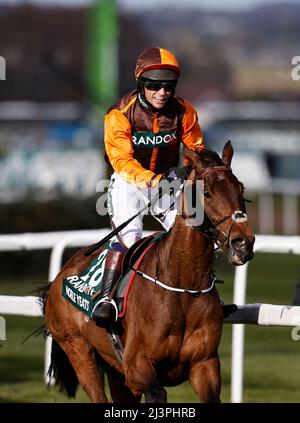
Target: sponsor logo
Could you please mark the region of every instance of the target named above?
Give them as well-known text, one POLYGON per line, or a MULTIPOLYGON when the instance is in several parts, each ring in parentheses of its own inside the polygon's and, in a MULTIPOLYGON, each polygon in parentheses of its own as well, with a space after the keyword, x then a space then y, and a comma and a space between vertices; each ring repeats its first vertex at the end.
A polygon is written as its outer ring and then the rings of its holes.
POLYGON ((172 131, 167 131, 156 133, 145 132, 141 132, 133 133, 132 138, 133 143, 136 147, 141 148, 155 148, 153 147, 163 148, 172 142, 177 140, 177 134, 176 129, 172 131))

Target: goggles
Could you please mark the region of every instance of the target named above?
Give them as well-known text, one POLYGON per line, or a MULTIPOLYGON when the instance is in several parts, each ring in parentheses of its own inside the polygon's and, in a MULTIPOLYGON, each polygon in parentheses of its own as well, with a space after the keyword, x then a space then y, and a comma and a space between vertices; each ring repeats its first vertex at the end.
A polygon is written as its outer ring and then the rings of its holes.
POLYGON ((166 81, 160 80, 154 80, 141 77, 142 78, 140 78, 145 88, 151 91, 158 91, 162 88, 164 88, 166 92, 171 92, 175 90, 178 80, 164 80, 166 81))

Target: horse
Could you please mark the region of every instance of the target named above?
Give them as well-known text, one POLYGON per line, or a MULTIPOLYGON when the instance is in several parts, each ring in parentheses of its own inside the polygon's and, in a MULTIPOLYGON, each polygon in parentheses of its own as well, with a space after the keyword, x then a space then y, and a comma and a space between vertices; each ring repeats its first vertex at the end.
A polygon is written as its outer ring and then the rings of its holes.
POLYGON ((218 350, 222 332, 223 318, 222 305, 212 276, 215 244, 223 251, 232 265, 241 265, 253 258, 254 236, 248 223, 243 195, 244 188, 230 168, 234 148, 228 141, 223 149, 222 157, 208 149, 197 151, 186 149, 185 156, 188 161, 186 180, 192 182, 204 181, 204 221, 199 225, 189 213, 184 192, 181 197, 182 213, 177 215, 173 226, 163 239, 147 252, 140 266, 141 272, 135 276, 129 295, 126 314, 121 323, 122 331, 120 336, 124 347, 122 361, 118 360, 106 330, 97 326, 94 322, 62 297, 62 282, 65 277, 80 273, 100 252, 96 251, 90 256, 85 255, 91 246, 80 249, 64 266, 50 286, 45 302, 44 314, 47 328, 53 339, 50 369, 61 389, 65 389, 69 396, 74 396, 79 383, 93 403, 108 403, 108 398, 104 390, 103 376, 106 372, 112 401, 116 403, 139 403, 144 393, 146 402, 167 402, 166 386, 177 386, 188 379, 200 402, 219 402, 221 388, 220 365, 218 350), (145 280, 143 274, 154 276, 165 284, 167 289, 145 280))

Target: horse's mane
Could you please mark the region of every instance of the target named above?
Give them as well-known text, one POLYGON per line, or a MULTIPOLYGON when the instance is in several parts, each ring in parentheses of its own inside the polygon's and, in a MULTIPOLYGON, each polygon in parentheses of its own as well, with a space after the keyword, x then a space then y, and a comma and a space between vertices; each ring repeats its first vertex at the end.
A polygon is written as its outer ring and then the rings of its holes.
POLYGON ((212 150, 208 148, 201 149, 197 150, 190 150, 186 147, 183 151, 184 156, 188 160, 188 164, 185 167, 185 178, 187 178, 191 171, 193 169, 196 167, 197 157, 199 158, 199 164, 205 168, 225 165, 222 160, 217 153, 212 150))
POLYGON ((222 160, 216 152, 208 148, 203 149, 199 150, 198 149, 197 153, 200 159, 208 166, 219 166, 223 164, 222 160))

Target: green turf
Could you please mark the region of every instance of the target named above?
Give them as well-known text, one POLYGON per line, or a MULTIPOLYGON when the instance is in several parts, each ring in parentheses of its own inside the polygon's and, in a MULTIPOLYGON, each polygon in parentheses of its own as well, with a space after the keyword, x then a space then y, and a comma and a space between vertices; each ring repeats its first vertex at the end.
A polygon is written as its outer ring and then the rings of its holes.
MULTIPOLYGON (((299 380, 300 370, 300 342, 293 341, 291 337, 292 328, 270 327, 260 327, 252 325, 246 327, 245 361, 244 380, 244 402, 300 402, 299 380)), ((26 336, 42 323, 42 319, 16 316, 5 316, 7 327, 7 340, 0 343, 0 402, 72 402, 54 388, 48 389, 43 382, 44 352, 44 341, 42 337, 37 338, 33 337, 23 344, 22 343, 26 336)), ((264 302, 276 304, 287 304, 291 302, 295 282, 300 272, 300 262, 299 257, 291 255, 280 255, 258 254, 250 265, 247 295, 247 302, 264 302)), ((220 349, 220 354, 223 384, 221 397, 223 402, 230 402, 231 348, 231 326, 225 324, 220 349)), ((27 280, 13 281, 0 281, 0 294, 15 295, 26 295, 35 287, 42 283, 38 280, 27 280)), ((225 302, 232 302, 233 270, 221 259, 217 263, 218 277, 225 279, 225 284, 219 286, 220 295, 225 302)), ((170 402, 195 402, 197 399, 189 384, 185 384, 168 390, 170 402)), ((86 395, 79 389, 76 400, 80 402, 88 402, 86 395)))

